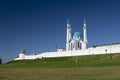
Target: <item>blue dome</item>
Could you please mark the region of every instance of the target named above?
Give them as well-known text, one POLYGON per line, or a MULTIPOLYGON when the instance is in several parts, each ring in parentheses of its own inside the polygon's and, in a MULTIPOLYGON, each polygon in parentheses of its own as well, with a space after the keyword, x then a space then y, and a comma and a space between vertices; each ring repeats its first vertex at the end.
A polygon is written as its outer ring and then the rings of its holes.
POLYGON ((73 36, 82 36, 82 34, 78 32, 74 32, 73 36))

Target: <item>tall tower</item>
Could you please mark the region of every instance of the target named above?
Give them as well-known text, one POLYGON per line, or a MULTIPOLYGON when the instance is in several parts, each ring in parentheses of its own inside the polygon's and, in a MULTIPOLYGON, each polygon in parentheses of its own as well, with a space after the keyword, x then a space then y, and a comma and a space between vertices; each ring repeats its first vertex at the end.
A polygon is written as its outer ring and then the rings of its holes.
POLYGON ((67 21, 67 29, 66 42, 66 51, 69 51, 70 49, 70 42, 69 44, 71 37, 71 27, 69 19, 67 21))
POLYGON ((84 33, 83 40, 84 44, 83 48, 86 49, 87 47, 88 40, 87 39, 87 34, 86 23, 86 19, 84 17, 84 21, 83 30, 83 35, 84 33))

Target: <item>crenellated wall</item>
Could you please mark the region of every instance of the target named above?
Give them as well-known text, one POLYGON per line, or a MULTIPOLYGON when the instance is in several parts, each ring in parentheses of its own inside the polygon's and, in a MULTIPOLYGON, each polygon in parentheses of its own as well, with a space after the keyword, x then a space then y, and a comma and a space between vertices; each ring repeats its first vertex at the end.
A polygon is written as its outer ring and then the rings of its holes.
MULTIPOLYGON (((35 55, 23 55, 25 56, 24 59, 34 59, 41 58, 39 59, 44 58, 61 57, 73 56, 77 56, 90 55, 105 54, 116 53, 120 53, 120 44, 112 44, 114 45, 110 45, 98 46, 90 47, 87 49, 77 50, 73 51, 75 50, 70 51, 66 51, 52 52, 47 52, 35 55)), ((15 58, 15 60, 24 60, 22 58, 18 57, 19 58, 15 58)))

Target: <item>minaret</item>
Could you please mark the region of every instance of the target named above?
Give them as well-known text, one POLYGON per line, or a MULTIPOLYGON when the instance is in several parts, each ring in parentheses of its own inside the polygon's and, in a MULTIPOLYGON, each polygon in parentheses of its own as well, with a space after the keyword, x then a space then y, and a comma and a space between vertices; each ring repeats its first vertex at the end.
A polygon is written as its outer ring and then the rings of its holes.
POLYGON ((69 51, 70 49, 70 42, 69 44, 71 37, 71 27, 69 19, 67 21, 67 29, 66 42, 66 51, 69 51))
POLYGON ((88 44, 87 35, 86 23, 86 19, 84 18, 84 19, 83 32, 84 36, 83 36, 84 48, 85 50, 87 47, 87 42, 88 44))

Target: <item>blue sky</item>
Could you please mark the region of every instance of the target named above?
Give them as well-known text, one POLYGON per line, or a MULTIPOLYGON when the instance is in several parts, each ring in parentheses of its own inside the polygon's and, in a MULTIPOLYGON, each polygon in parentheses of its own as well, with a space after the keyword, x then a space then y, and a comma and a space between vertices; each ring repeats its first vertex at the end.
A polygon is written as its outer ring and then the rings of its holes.
POLYGON ((84 19, 85 17, 87 21, 88 41, 90 46, 93 45, 106 44, 120 42, 120 36, 119 38, 120 30, 120 1, 118 0, 1 0, 0 3, 0 56, 3 60, 5 62, 13 59, 18 55, 22 48, 26 49, 27 54, 35 52, 36 54, 48 51, 54 51, 56 46, 56 45, 61 48, 65 47, 66 37, 66 27, 67 19, 69 18, 71 22, 72 28, 72 32, 78 31, 82 33, 83 18, 84 19))

